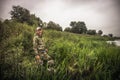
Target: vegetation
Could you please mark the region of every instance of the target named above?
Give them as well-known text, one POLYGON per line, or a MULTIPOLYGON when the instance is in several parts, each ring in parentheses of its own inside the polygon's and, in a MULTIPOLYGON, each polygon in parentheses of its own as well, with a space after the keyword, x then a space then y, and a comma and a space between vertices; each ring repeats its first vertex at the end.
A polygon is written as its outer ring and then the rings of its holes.
POLYGON ((103 33, 102 29, 101 31, 100 29, 98 32, 98 35, 102 35, 103 33))
POLYGON ((0 45, 0 61, 1 78, 3 80, 15 80, 13 79, 22 80, 72 80, 80 80, 78 79, 85 80, 112 80, 119 79, 120 69, 120 47, 118 47, 113 44, 111 45, 106 43, 107 37, 96 36, 82 35, 64 32, 55 31, 51 30, 45 30, 44 32, 44 36, 46 44, 48 48, 48 54, 52 56, 52 57, 55 61, 55 68, 56 72, 54 73, 48 72, 45 68, 35 64, 34 56, 34 52, 32 48, 32 40, 34 33, 35 27, 20 23, 12 21, 6 21, 2 23, 1 22, 0 28, 2 32, 0 38, 1 38, 0 45))
POLYGON ((96 30, 89 30, 88 29, 87 34, 92 35, 96 35, 96 30))
POLYGON ((67 32, 71 32, 71 28, 70 27, 66 27, 64 31, 67 32))
POLYGON ((98 35, 76 34, 72 33, 53 30, 49 30, 49 29, 44 30, 44 35, 43 35, 46 46, 48 49, 48 54, 53 58, 55 62, 55 67, 54 65, 55 72, 49 72, 46 68, 45 66, 41 66, 35 63, 35 53, 33 50, 32 40, 33 38, 34 32, 37 26, 35 25, 29 25, 27 22, 23 23, 13 19, 10 20, 6 20, 3 22, 0 21, 0 72, 1 80, 119 80, 120 78, 120 47, 117 46, 113 44, 107 44, 106 41, 112 39, 109 37, 103 37, 99 35, 98 35))
POLYGON ((13 6, 13 10, 10 12, 11 16, 12 19, 19 22, 24 23, 28 23, 26 24, 33 25, 40 26, 41 23, 42 25, 42 20, 34 15, 35 14, 30 14, 29 10, 26 9, 20 6, 13 6))
POLYGON ((44 29, 50 29, 60 31, 62 31, 62 27, 58 24, 54 23, 56 22, 50 21, 48 22, 50 23, 48 23, 46 28, 44 29))
POLYGON ((66 29, 65 27, 65 31, 69 32, 83 34, 81 33, 86 33, 87 29, 87 28, 84 22, 78 21, 79 22, 73 21, 72 20, 70 24, 71 28, 67 27, 66 29))

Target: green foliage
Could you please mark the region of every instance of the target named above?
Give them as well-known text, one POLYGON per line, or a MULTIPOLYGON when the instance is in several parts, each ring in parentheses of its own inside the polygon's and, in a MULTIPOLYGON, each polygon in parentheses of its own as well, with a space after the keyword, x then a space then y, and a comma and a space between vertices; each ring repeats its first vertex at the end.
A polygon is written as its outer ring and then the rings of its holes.
POLYGON ((100 29, 98 32, 99 35, 102 35, 103 33, 102 29, 101 31, 100 29))
POLYGON ((1 78, 2 80, 9 79, 7 80, 16 79, 21 79, 21 76, 24 75, 24 66, 21 64, 25 62, 24 59, 25 57, 29 55, 29 57, 26 58, 29 59, 30 57, 30 54, 34 53, 33 52, 32 48, 32 44, 33 28, 27 25, 28 24, 23 24, 15 22, 15 21, 8 20, 4 22, 3 21, 1 28, 2 33, 1 34, 0 49, 1 49, 0 52, 0 72, 2 73, 1 78), (26 41, 27 40, 29 41, 26 41))
POLYGON ((108 34, 108 36, 112 38, 113 36, 113 34, 108 34))
POLYGON ((57 24, 52 21, 50 21, 47 25, 46 29, 50 29, 60 31, 62 31, 62 27, 58 24, 57 24))
POLYGON ((96 30, 89 30, 88 29, 87 34, 92 35, 96 35, 96 30))
POLYGON ((54 67, 56 71, 55 73, 47 71, 47 69, 43 66, 42 66, 35 64, 34 54, 35 54, 32 48, 32 39, 34 34, 35 26, 30 26, 26 24, 22 24, 11 20, 8 20, 0 24, 0 28, 2 32, 0 33, 1 37, 0 44, 0 64, 1 80, 119 80, 120 70, 120 47, 114 46, 116 45, 111 45, 106 43, 106 40, 109 40, 109 38, 95 35, 90 35, 76 34, 65 32, 50 30, 44 30, 43 36, 45 40, 46 46, 48 49, 48 53, 55 61, 55 67, 54 67))
POLYGON ((13 6, 13 10, 10 12, 11 16, 12 19, 19 22, 24 23, 26 23, 30 25, 34 25, 38 26, 39 24, 39 27, 41 23, 42 25, 42 20, 41 20, 33 14, 30 14, 29 10, 26 9, 20 6, 13 6))
POLYGON ((64 31, 69 32, 71 32, 71 28, 70 27, 66 27, 64 31))
POLYGON ((11 18, 23 23, 23 22, 28 20, 30 15, 30 12, 26 9, 19 6, 13 6, 13 11, 10 12, 11 16, 12 14, 11 18))
POLYGON ((81 33, 86 33, 87 29, 87 28, 84 22, 78 21, 79 22, 73 21, 70 23, 70 25, 72 28, 71 27, 71 32, 76 33, 83 34, 81 33))

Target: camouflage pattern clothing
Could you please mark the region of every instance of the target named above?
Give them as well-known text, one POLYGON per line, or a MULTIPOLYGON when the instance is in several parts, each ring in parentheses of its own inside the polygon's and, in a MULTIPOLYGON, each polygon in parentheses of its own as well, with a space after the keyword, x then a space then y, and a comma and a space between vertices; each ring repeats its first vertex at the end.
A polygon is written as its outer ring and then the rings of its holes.
POLYGON ((33 48, 36 54, 36 63, 38 63, 42 65, 44 64, 44 61, 47 61, 48 66, 50 66, 54 64, 54 60, 51 59, 51 58, 47 53, 45 49, 45 45, 42 37, 35 34, 33 40, 33 48))

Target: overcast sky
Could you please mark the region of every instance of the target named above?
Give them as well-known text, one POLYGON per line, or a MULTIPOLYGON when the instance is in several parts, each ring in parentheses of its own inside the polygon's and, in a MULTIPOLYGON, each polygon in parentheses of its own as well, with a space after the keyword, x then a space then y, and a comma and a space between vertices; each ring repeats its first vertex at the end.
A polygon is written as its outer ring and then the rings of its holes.
POLYGON ((11 9, 12 11, 12 6, 15 5, 19 5, 30 10, 31 13, 36 15, 36 16, 40 17, 41 20, 45 22, 53 21, 59 24, 63 27, 63 30, 65 27, 69 27, 70 22, 73 21, 83 21, 85 22, 88 29, 90 29, 103 30, 104 34, 107 34, 112 33, 117 36, 120 36, 120 0, 0 0, 0 18, 5 19, 10 19, 10 15, 9 13, 11 9))

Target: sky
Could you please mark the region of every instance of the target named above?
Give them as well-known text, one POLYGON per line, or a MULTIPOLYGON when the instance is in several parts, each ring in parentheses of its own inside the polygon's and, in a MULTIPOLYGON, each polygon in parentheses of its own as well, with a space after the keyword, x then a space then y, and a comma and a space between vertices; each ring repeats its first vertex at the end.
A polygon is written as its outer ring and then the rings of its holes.
POLYGON ((47 22, 52 21, 61 25, 64 30, 66 27, 70 27, 69 25, 71 21, 83 21, 85 22, 88 29, 102 30, 104 34, 108 34, 111 33, 115 36, 120 36, 120 0, 0 0, 0 18, 5 19, 10 19, 10 17, 11 17, 9 13, 12 9, 12 6, 15 5, 19 5, 29 10, 31 14, 35 14, 38 17, 44 22, 47 22))

